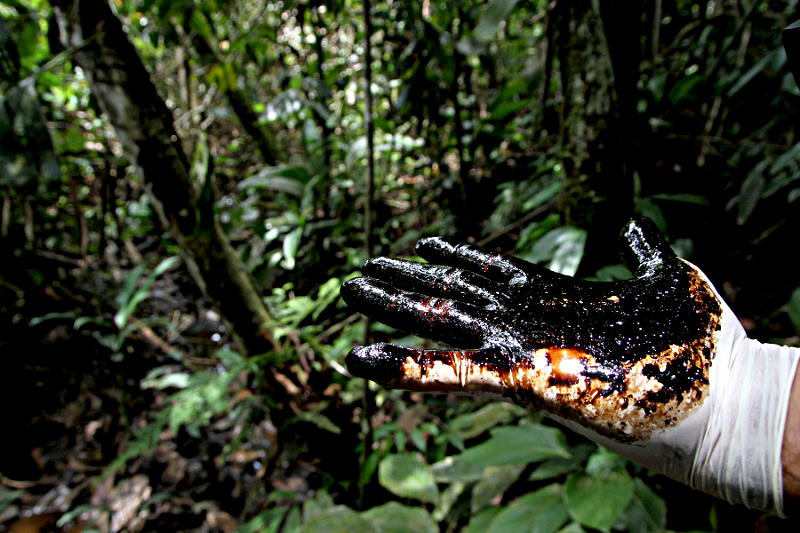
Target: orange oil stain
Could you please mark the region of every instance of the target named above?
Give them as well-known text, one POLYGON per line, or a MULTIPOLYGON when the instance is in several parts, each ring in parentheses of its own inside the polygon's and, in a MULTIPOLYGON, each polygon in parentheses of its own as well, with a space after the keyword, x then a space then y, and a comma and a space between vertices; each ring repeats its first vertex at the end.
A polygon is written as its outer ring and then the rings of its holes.
POLYGON ((563 349, 549 349, 547 353, 552 368, 551 379, 555 385, 572 385, 577 383, 582 373, 585 369, 585 362, 588 354, 578 350, 561 348, 563 349))

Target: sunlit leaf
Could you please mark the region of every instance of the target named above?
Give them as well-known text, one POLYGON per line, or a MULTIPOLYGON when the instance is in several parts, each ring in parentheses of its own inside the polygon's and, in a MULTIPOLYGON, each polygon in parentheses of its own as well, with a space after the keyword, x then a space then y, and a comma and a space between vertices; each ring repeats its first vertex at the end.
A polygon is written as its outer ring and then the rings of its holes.
POLYGON ((300 243, 303 232, 303 226, 296 228, 288 233, 284 238, 283 243, 283 253, 284 259, 282 266, 288 270, 294 269, 296 256, 300 243))
POLYGON ((537 424, 524 425, 498 428, 491 431, 491 438, 485 442, 468 449, 460 455, 456 456, 459 460, 481 466, 493 466, 515 464, 525 464, 538 461, 552 457, 569 457, 570 454, 564 440, 563 434, 557 429, 537 424))
POLYGON ((487 533, 504 533, 523 532, 530 533, 555 533, 568 520, 569 516, 564 500, 563 490, 561 485, 554 484, 523 496, 515 500, 493 518, 488 527, 487 533))
POLYGON ((378 471, 378 478, 381 485, 391 492, 401 497, 412 498, 429 503, 437 503, 439 495, 430 466, 425 461, 420 453, 402 453, 388 456, 381 461, 378 471))
POLYGON ((582 259, 587 236, 586 230, 580 228, 568 226, 562 226, 552 230, 536 241, 530 251, 520 255, 523 259, 536 263, 547 262, 547 268, 555 272, 570 276, 575 274, 582 259))
POLYGON ((405 533, 409 532, 420 533, 438 533, 439 529, 427 511, 418 507, 408 507, 395 502, 388 503, 365 511, 362 516, 381 533, 405 533))
POLYGON ((607 473, 602 477, 581 473, 574 474, 568 478, 565 487, 566 500, 570 516, 582 525, 607 532, 630 502, 633 495, 633 480, 623 469, 607 473))

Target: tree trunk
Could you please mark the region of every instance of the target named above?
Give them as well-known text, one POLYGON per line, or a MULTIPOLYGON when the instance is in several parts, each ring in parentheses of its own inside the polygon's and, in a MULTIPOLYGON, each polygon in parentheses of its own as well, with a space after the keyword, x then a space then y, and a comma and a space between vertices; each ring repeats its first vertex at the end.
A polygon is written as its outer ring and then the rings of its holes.
POLYGON ((250 354, 264 353, 274 347, 268 328, 271 319, 249 274, 213 215, 211 202, 199 202, 190 173, 190 164, 174 128, 172 115, 159 95, 135 49, 124 31, 121 23, 104 0, 52 0, 62 43, 69 47, 86 44, 75 53, 74 62, 84 70, 99 104, 114 128, 128 158, 137 165, 171 232, 194 279, 228 324, 241 349, 250 354))
MULTIPOLYGON (((633 168, 629 143, 634 139, 636 82, 638 71, 640 29, 633 23, 637 16, 624 11, 613 2, 601 9, 596 0, 558 1, 551 11, 548 24, 553 26, 551 33, 558 65, 560 88, 560 110, 558 122, 563 165, 567 179, 560 206, 564 222, 591 228, 581 268, 587 273, 593 273, 596 267, 618 262, 616 234, 633 211, 633 168), (612 33, 630 31, 634 35, 620 37, 612 33)), ((549 113, 547 128, 553 128, 554 117, 549 113)))

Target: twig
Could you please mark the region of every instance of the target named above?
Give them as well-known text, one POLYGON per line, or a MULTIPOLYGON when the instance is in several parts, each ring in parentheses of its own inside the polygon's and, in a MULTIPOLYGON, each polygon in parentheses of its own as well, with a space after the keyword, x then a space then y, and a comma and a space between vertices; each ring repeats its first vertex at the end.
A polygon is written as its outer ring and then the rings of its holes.
POLYGON ((477 246, 484 246, 500 237, 504 236, 509 232, 525 224, 536 217, 552 208, 552 203, 547 203, 531 211, 521 218, 501 228, 489 236, 477 242, 477 246))
POLYGON ((345 319, 331 326, 322 332, 317 336, 317 340, 321 341, 329 337, 338 332, 346 326, 358 320, 362 316, 355 313, 345 319))

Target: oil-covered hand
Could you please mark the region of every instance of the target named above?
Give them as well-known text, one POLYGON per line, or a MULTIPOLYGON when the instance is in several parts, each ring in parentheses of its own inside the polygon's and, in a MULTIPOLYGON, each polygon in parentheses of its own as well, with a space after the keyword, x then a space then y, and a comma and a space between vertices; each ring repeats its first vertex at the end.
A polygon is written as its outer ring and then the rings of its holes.
POLYGON ((629 222, 622 235, 626 249, 622 258, 636 277, 615 283, 588 282, 557 274, 521 260, 499 256, 437 238, 420 240, 416 251, 431 264, 380 258, 369 261, 362 270, 365 276, 348 282, 341 291, 346 301, 358 310, 392 326, 460 348, 460 350, 416 350, 384 343, 355 349, 346 360, 351 372, 389 387, 436 391, 457 391, 500 395, 518 403, 547 411, 620 441, 640 440, 681 420, 703 400, 708 388, 708 376, 722 313, 718 298, 699 270, 675 255, 649 220, 629 222))
POLYGON ((623 260, 633 273, 632 279, 610 283, 588 282, 564 276, 514 258, 499 256, 434 237, 420 241, 416 250, 428 263, 379 258, 366 263, 362 276, 344 284, 341 295, 354 308, 392 326, 447 344, 458 349, 420 350, 385 343, 355 348, 346 359, 350 372, 388 387, 427 391, 448 391, 497 396, 546 412, 561 422, 633 460, 711 494, 755 508, 782 512, 783 490, 781 453, 787 408, 800 350, 748 340, 743 327, 700 270, 675 255, 649 220, 634 220, 622 231, 623 260))

